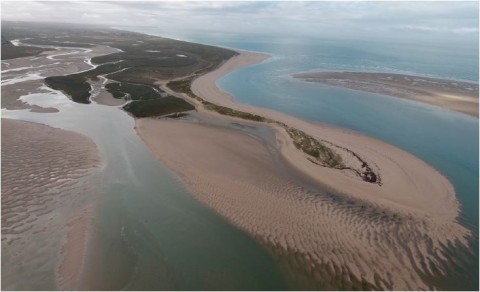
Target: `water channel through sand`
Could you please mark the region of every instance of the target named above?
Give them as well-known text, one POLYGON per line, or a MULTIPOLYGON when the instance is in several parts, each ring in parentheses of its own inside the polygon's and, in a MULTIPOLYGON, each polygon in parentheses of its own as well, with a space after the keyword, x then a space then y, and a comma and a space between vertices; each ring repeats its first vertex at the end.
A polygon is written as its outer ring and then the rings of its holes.
MULTIPOLYGON (((58 113, 36 113, 25 110, 2 110, 2 117, 40 123, 86 135, 96 142, 101 159, 101 169, 95 179, 100 186, 91 228, 92 233, 89 240, 82 279, 76 288, 117 290, 122 289, 149 290, 172 289, 186 290, 193 289, 246 289, 265 290, 286 288, 283 278, 273 261, 263 248, 247 235, 233 227, 194 199, 175 176, 158 161, 136 135, 134 129, 134 120, 120 109, 93 103, 89 105, 76 104, 60 93, 43 88, 42 93, 23 95, 22 100, 32 104, 60 109, 58 113)), ((18 277, 14 279, 2 279, 2 289, 55 289, 55 270, 50 270, 41 280, 28 277, 32 270, 37 268, 35 261, 25 261, 18 273, 18 277)), ((47 239, 51 242, 63 240, 67 228, 47 239)), ((25 257, 35 255, 28 252, 39 247, 34 244, 23 253, 25 257)), ((4 272, 8 272, 9 262, 3 258, 2 265, 4 272)), ((10 250, 2 244, 2 253, 7 254, 10 250)), ((53 268, 57 259, 48 258, 53 268)), ((19 258, 11 257, 11 265, 19 258)), ((37 237, 33 236, 29 240, 34 243, 37 237)))

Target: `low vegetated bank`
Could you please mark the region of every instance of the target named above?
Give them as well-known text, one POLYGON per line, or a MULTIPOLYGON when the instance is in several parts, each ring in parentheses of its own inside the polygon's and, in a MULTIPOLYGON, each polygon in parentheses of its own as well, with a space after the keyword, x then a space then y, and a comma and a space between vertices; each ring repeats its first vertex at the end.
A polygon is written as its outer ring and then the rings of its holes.
POLYGON ((44 51, 45 51, 45 49, 37 47, 31 46, 14 46, 10 41, 5 38, 3 34, 2 33, 1 40, 1 60, 5 60, 23 57, 34 56, 38 55, 39 54, 44 51))
POLYGON ((196 108, 184 100, 173 96, 169 96, 158 99, 143 100, 133 101, 124 106, 123 108, 138 118, 157 116, 162 116, 179 113, 192 110, 196 108))
POLYGON ((105 88, 116 98, 122 98, 128 100, 128 99, 135 100, 148 100, 162 98, 165 93, 158 88, 155 88, 149 85, 135 84, 123 82, 113 82, 106 85, 105 84, 105 88))
POLYGON ((192 110, 193 106, 185 101, 166 94, 154 83, 159 80, 167 80, 189 76, 197 72, 205 72, 217 66, 237 53, 231 50, 210 46, 198 44, 101 27, 91 27, 68 25, 61 27, 46 24, 41 27, 19 22, 2 27, 2 34, 35 45, 86 48, 96 45, 104 45, 113 47, 118 49, 118 53, 95 57, 90 61, 97 66, 90 70, 79 73, 62 76, 53 76, 45 79, 45 84, 50 87, 63 92, 76 102, 86 104, 90 103, 92 87, 90 81, 96 80, 101 76, 115 81, 104 86, 115 98, 134 101, 123 108, 138 117, 169 114, 184 110, 192 110))

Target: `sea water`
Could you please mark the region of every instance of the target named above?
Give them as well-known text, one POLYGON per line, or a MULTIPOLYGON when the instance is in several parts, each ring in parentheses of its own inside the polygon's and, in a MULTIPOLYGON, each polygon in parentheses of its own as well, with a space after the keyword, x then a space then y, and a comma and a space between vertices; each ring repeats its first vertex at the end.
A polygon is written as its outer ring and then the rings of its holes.
POLYGON ((230 48, 268 53, 273 57, 261 63, 232 72, 217 81, 217 86, 233 95, 238 102, 273 109, 309 120, 352 130, 387 142, 415 155, 433 166, 452 182, 461 205, 460 222, 473 231, 472 250, 474 255, 468 265, 466 277, 455 281, 467 289, 478 289, 479 167, 479 119, 470 116, 417 102, 386 96, 306 82, 292 78, 290 74, 299 72, 332 70, 345 71, 380 72, 408 74, 477 82, 479 77, 478 38, 469 45, 450 43, 448 39, 438 42, 363 40, 341 39, 322 39, 295 37, 261 37, 203 32, 179 36, 154 28, 130 28, 136 31, 184 39, 190 41, 230 48))
MULTIPOLYGON (((180 180, 155 157, 136 134, 134 129, 135 123, 133 118, 120 108, 100 105, 94 103, 86 105, 74 103, 61 93, 51 90, 47 93, 30 94, 22 97, 23 101, 41 106, 59 108, 58 113, 34 113, 27 110, 2 110, 2 117, 36 122, 85 134, 95 142, 102 158, 102 170, 98 181, 102 182, 99 188, 98 213, 93 220, 93 238, 89 243, 89 250, 92 254, 87 261, 84 275, 90 284, 86 289, 97 290, 283 290, 288 288, 283 276, 276 264, 266 250, 247 234, 234 227, 201 203, 184 187, 180 180)), ((35 290, 39 287, 49 290, 55 289, 50 279, 54 277, 55 271, 45 276, 45 283, 29 281, 29 272, 35 266, 23 265, 21 272, 25 289, 35 290)), ((5 287, 16 287, 7 279, 2 279, 5 287)), ((3 252, 9 252, 6 246, 3 252)))

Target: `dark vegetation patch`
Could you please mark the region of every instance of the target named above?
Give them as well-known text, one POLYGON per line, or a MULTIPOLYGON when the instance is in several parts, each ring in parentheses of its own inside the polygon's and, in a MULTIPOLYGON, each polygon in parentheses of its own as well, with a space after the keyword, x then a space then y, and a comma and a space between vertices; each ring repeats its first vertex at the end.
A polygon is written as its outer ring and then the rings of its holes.
POLYGON ((162 98, 162 90, 151 87, 153 86, 138 84, 134 84, 123 82, 114 82, 106 85, 105 88, 116 98, 121 98, 135 100, 144 100, 157 99, 162 98))
POLYGON ((1 45, 1 60, 5 60, 24 57, 35 56, 46 50, 41 48, 29 46, 15 46, 12 44, 4 44, 6 45, 1 45))
POLYGON ((291 137, 296 148, 301 150, 305 153, 311 156, 320 162, 324 166, 332 168, 337 168, 342 169, 346 166, 343 164, 341 156, 336 153, 330 148, 326 146, 311 136, 300 130, 287 126, 283 128, 285 128, 290 137, 291 137))
POLYGON ((168 115, 174 113, 178 113, 195 109, 195 107, 189 103, 182 99, 172 96, 167 96, 162 98, 158 99, 141 100, 133 101, 123 107, 127 111, 134 115, 135 117, 139 118, 146 117, 161 116, 168 115))
POLYGON ((163 116, 163 118, 177 119, 180 118, 184 117, 189 116, 189 114, 184 112, 177 112, 175 113, 163 116))
POLYGON ((202 103, 206 109, 212 110, 224 115, 241 118, 242 119, 255 121, 260 122, 264 122, 268 120, 268 119, 258 115, 236 110, 228 107, 217 105, 207 101, 203 101, 202 103))
POLYGON ((191 76, 180 80, 177 80, 168 82, 167 86, 175 92, 184 93, 193 98, 201 102, 205 101, 199 97, 192 92, 191 89, 191 85, 195 76, 191 76))
POLYGON ((86 104, 90 103, 90 92, 92 88, 88 82, 89 79, 95 80, 100 75, 106 74, 113 71, 120 70, 121 68, 119 64, 105 64, 97 67, 97 68, 87 71, 79 73, 62 76, 53 76, 45 78, 46 85, 56 90, 60 90, 72 98, 73 101, 86 104))
POLYGON ((38 47, 24 46, 14 46, 10 41, 6 39, 4 35, 2 33, 1 40, 1 60, 5 60, 23 57, 34 56, 35 56, 44 51, 46 50, 38 47))
POLYGON ((89 101, 91 87, 89 83, 84 80, 78 79, 71 76, 56 76, 50 77, 45 78, 45 84, 53 89, 62 91, 63 92, 71 97, 73 101, 80 103, 89 104, 90 100, 89 101))

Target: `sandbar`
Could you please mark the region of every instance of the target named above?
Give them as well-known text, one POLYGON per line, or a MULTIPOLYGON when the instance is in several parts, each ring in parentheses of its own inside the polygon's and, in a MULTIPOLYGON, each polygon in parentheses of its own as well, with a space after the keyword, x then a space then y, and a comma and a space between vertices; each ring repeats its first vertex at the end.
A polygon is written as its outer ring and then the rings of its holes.
POLYGON ((464 113, 478 118, 479 100, 479 87, 478 83, 451 80, 427 77, 388 73, 354 72, 307 72, 294 74, 291 76, 310 82, 314 82, 339 87, 374 93, 413 100, 440 107, 464 113))
MULTIPOLYGON (((265 60, 269 56, 248 52, 241 52, 217 69, 198 78, 192 83, 192 91, 201 98, 231 108, 264 116, 297 128, 322 141, 337 151, 348 164, 356 164, 354 153, 372 166, 381 177, 381 183, 373 184, 360 180, 349 171, 323 167, 312 163, 304 153, 295 148, 285 130, 273 124, 259 123, 221 115, 204 109, 196 100, 198 117, 190 120, 136 119, 136 131, 156 156, 181 177, 197 198, 237 226, 245 230, 264 244, 292 257, 301 264, 307 273, 327 288, 334 289, 339 287, 335 282, 339 276, 344 280, 346 289, 372 288, 381 289, 431 289, 435 286, 424 279, 441 275, 445 264, 444 247, 466 244, 469 231, 456 222, 460 206, 451 183, 440 173, 416 157, 394 146, 353 132, 303 120, 276 111, 236 103, 233 97, 219 89, 215 83, 218 78, 233 70, 265 60), (202 123, 202 117, 251 127, 268 125, 275 134, 274 147, 268 146, 257 137, 224 127, 202 123), (304 184, 281 171, 282 168, 303 178, 304 184)), ((191 100, 186 94, 184 98, 191 100)))

